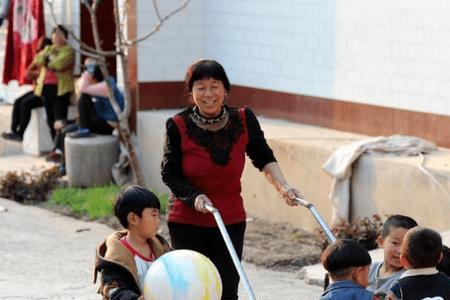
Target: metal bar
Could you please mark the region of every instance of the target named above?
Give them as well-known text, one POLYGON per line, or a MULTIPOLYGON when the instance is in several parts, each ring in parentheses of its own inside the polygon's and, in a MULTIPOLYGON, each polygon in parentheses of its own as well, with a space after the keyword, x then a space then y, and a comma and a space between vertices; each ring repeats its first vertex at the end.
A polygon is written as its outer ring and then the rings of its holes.
POLYGON ((336 239, 334 235, 326 223, 320 215, 317 210, 312 203, 311 203, 304 199, 296 197, 295 200, 298 204, 307 208, 310 210, 314 217, 317 221, 329 239, 332 243, 336 242, 336 239))
POLYGON ((223 238, 237 270, 239 275, 243 282, 244 287, 248 295, 250 300, 256 300, 254 293, 244 270, 241 264, 234 247, 225 226, 218 209, 207 203, 205 203, 204 206, 208 211, 212 213, 215 219, 223 238))

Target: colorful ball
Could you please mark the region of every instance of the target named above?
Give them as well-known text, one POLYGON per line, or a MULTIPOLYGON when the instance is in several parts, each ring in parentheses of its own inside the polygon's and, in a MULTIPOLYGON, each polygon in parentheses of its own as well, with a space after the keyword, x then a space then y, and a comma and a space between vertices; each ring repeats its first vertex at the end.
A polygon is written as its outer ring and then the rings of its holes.
POLYGON ((144 296, 146 300, 220 300, 222 293, 222 285, 219 273, 213 263, 205 256, 195 251, 187 250, 176 250, 167 253, 157 259, 151 266, 146 275, 144 283, 144 296))

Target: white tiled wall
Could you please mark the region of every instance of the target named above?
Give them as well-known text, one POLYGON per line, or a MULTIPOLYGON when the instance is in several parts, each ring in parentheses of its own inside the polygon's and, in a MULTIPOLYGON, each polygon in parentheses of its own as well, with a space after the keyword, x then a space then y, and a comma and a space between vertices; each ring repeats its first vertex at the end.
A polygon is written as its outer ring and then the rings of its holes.
MULTIPOLYGON (((450 0, 383 0, 371 1, 349 0, 275 0, 191 0, 188 8, 168 21, 157 34, 139 46, 139 81, 159 81, 182 80, 187 66, 198 57, 213 57, 224 65, 233 84, 330 98, 397 108, 450 115, 450 0)), ((144 34, 155 22, 152 7, 145 1, 138 1, 138 15, 139 33, 144 34)), ((176 0, 160 1, 165 11, 181 2, 176 0)))
MULTIPOLYGON (((149 38, 138 44, 138 81, 175 81, 183 79, 186 67, 194 60, 204 55, 204 8, 202 0, 192 0, 187 8, 172 17, 166 21, 158 32, 149 38)), ((153 30, 158 22, 151 1, 143 1, 137 1, 137 9, 138 37, 141 37, 153 30)), ((178 7, 184 1, 176 0, 157 1, 160 6, 161 16, 165 16, 178 7)))
POLYGON ((440 114, 450 115, 450 38, 450 17, 450 1, 440 0, 391 1, 387 0, 369 1, 360 1, 342 0, 337 2, 336 13, 336 66, 335 97, 365 103, 440 114))

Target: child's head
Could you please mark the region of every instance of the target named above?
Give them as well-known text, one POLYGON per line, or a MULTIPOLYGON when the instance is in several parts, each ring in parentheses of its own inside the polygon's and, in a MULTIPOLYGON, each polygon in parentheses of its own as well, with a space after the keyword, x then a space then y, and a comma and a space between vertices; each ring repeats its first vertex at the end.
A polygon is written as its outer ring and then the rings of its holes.
POLYGON ((155 235, 159 225, 159 217, 160 203, 158 198, 150 191, 142 187, 136 185, 132 185, 122 189, 116 196, 114 207, 114 211, 115 215, 119 220, 123 227, 128 229, 130 231, 134 231, 141 235, 144 238, 150 238, 155 235))
POLYGON ((378 239, 378 245, 384 249, 384 262, 386 270, 396 272, 402 269, 403 267, 400 261, 400 250, 403 239, 407 231, 412 228, 418 225, 416 221, 410 217, 402 215, 392 215, 384 222, 381 234, 378 239))
POLYGON ((438 262, 437 268, 439 271, 444 273, 448 276, 450 276, 450 248, 444 245, 443 244, 442 251, 442 258, 439 263, 438 262))
POLYGON ((442 239, 439 233, 432 229, 420 227, 411 228, 406 234, 401 249, 401 257, 402 263, 407 269, 412 269, 432 267, 436 267, 442 255, 442 239))
POLYGON ((371 258, 367 250, 363 246, 352 240, 337 240, 336 242, 328 246, 321 255, 321 261, 324 268, 328 271, 329 275, 333 281, 347 280, 351 280, 365 288, 368 284, 368 277, 369 267, 371 263, 371 258))

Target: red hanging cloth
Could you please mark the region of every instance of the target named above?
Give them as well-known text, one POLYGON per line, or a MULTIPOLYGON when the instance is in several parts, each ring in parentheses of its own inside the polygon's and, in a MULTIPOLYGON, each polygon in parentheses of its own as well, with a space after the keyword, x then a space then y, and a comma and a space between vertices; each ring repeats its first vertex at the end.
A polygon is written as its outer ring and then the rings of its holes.
POLYGON ((38 41, 40 37, 45 35, 44 13, 42 0, 10 0, 8 19, 8 29, 5 56, 3 77, 3 81, 6 85, 10 80, 18 80, 20 84, 32 83, 25 78, 25 70, 32 61, 37 51, 38 41))

